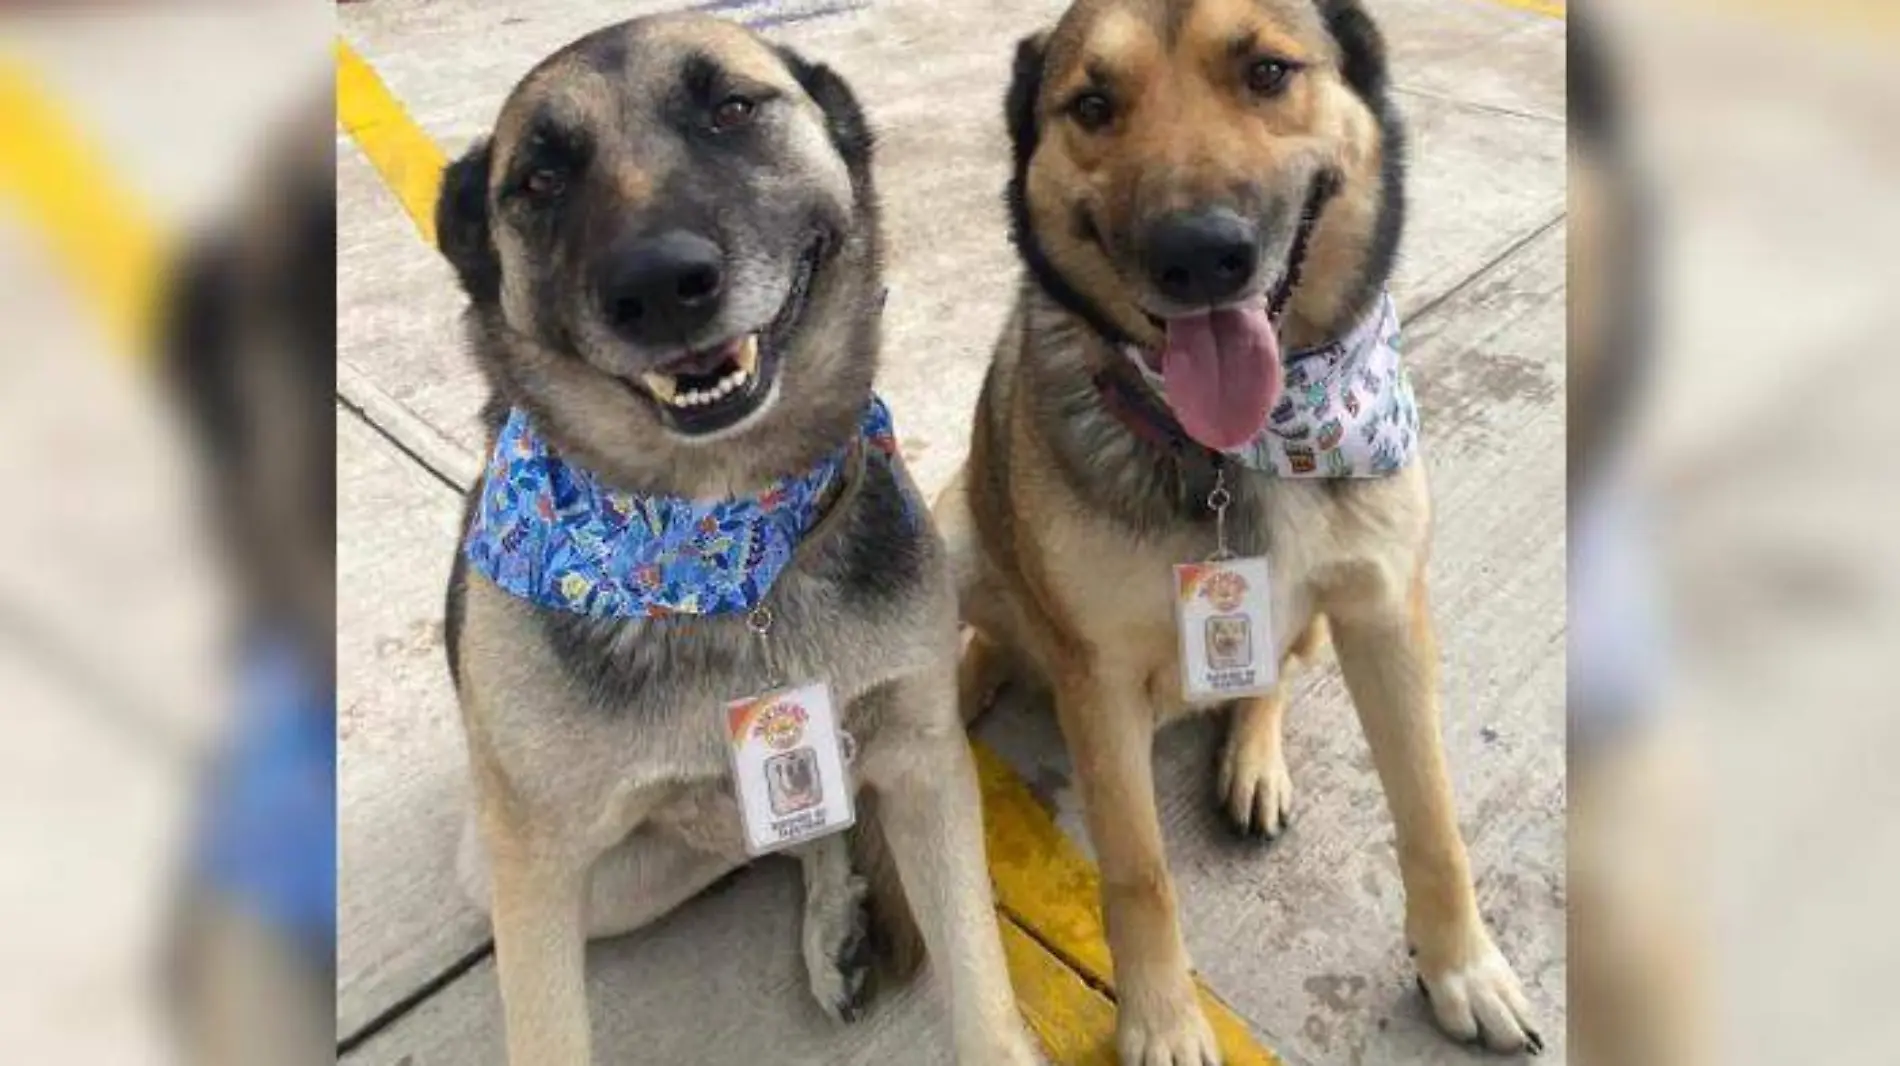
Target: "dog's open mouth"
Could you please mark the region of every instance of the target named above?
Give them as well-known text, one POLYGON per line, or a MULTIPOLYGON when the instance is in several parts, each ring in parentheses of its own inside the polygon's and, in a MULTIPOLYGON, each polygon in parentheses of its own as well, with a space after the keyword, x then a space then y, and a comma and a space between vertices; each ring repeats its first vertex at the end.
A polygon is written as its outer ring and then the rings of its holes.
POLYGON ((673 431, 689 436, 709 434, 735 426, 762 408, 770 397, 787 348, 801 319, 825 242, 821 236, 801 256, 784 303, 764 330, 739 336, 708 349, 688 353, 638 376, 638 390, 655 402, 663 422, 673 431))
POLYGON ((1167 401, 1186 433, 1211 450, 1228 451, 1242 447, 1261 430, 1284 385, 1277 333, 1263 300, 1248 303, 1169 317, 1163 324, 1164 341, 1159 356, 1167 401))

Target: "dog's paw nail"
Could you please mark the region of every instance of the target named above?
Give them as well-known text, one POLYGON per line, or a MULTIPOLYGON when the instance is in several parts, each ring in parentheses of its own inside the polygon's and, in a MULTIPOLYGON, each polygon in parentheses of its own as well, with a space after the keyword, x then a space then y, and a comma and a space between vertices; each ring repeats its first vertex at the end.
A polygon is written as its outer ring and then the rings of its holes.
POLYGON ((1539 1056, 1546 1048, 1541 1034, 1533 1029, 1527 1029, 1526 1032, 1528 1053, 1533 1056, 1539 1056))

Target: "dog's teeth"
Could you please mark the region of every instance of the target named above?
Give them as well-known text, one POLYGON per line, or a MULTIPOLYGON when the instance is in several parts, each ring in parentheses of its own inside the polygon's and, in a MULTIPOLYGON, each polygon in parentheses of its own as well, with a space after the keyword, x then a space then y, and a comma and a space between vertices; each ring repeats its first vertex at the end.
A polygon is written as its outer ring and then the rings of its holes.
POLYGON ((677 384, 674 378, 668 375, 653 373, 645 373, 641 375, 643 382, 652 394, 663 403, 671 403, 675 401, 677 390, 677 384))
POLYGON ((758 362, 758 334, 752 334, 747 336, 741 345, 736 358, 737 365, 742 373, 749 377, 756 369, 758 362))

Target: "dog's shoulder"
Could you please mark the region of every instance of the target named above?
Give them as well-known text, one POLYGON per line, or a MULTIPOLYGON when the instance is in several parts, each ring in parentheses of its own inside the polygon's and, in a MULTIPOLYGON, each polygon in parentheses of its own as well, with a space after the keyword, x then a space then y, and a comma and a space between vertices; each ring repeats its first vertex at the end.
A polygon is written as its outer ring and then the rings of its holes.
POLYGON ((866 458, 861 481, 835 534, 822 545, 808 577, 837 591, 840 604, 846 614, 885 615, 908 599, 925 591, 941 552, 920 495, 899 459, 876 453, 866 458))

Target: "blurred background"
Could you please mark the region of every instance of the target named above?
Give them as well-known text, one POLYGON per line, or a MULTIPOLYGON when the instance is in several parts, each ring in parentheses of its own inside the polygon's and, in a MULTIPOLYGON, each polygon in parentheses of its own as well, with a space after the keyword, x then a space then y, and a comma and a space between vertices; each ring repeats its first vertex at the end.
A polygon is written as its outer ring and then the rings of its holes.
POLYGON ((15 489, 0 534, 0 902, 0 1061, 12 1063, 289 1063, 331 1061, 334 910, 333 489, 334 205, 330 9, 308 3, 0 5, 0 475, 15 489))
MULTIPOLYGON (((329 6, 281 3, 0 5, 0 475, 12 486, 0 551, 0 1062, 291 1063, 332 1058, 331 603, 334 245, 329 6)), ((1900 739, 1900 361, 1883 343, 1899 333, 1900 11, 1885 1, 1571 3, 1570 873, 1572 1036, 1578 1061, 1596 1066, 1897 1061, 1900 1029, 1887 1000, 1900 942, 1900 776, 1888 768, 1900 739)))
POLYGON ((1900 382, 1900 363, 1886 346, 1900 322, 1893 251, 1900 236, 1900 10, 1890 3, 1680 3, 1574 2, 1570 11, 1570 870, 1572 1028, 1579 1061, 1596 1064, 1893 1063, 1900 1032, 1883 1000, 1900 950, 1900 780, 1885 766, 1900 736, 1900 422, 1886 404, 1900 382))

